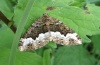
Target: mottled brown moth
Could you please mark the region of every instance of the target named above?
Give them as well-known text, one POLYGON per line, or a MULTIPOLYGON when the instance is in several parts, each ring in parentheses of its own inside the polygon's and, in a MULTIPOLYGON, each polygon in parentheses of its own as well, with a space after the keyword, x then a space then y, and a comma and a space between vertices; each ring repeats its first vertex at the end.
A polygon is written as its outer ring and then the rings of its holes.
POLYGON ((44 46, 50 41, 52 41, 58 44, 63 45, 75 45, 82 44, 81 38, 79 37, 77 33, 76 33, 70 28, 57 19, 49 16, 48 14, 43 14, 42 18, 41 16, 37 21, 34 21, 36 22, 32 24, 25 34, 20 40, 19 47, 20 51, 33 50, 35 50, 44 46))

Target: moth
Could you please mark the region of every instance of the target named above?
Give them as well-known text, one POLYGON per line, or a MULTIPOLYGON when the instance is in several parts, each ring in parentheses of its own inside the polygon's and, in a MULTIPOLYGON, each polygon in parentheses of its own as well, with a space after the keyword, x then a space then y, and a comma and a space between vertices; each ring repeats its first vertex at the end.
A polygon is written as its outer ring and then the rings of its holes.
POLYGON ((41 16, 37 21, 34 22, 36 23, 33 23, 24 35, 20 40, 19 47, 20 51, 35 50, 44 46, 49 42, 52 41, 58 44, 63 45, 75 45, 82 44, 82 41, 78 34, 76 33, 70 28, 64 24, 59 20, 55 18, 51 17, 47 14, 43 14, 42 18, 41 16))

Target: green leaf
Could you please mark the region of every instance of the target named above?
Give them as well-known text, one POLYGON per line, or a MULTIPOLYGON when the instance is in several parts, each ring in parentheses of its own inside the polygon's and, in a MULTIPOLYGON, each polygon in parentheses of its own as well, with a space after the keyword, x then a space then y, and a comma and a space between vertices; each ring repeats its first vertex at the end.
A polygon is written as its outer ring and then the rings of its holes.
POLYGON ((54 42, 50 42, 45 46, 51 48, 53 48, 51 49, 57 48, 57 44, 54 43, 54 42))
POLYGON ((43 58, 43 65, 51 65, 51 58, 50 57, 51 49, 46 49, 45 51, 44 49, 43 58))
POLYGON ((83 7, 85 4, 85 0, 74 0, 74 3, 71 4, 71 6, 83 7))
POLYGON ((94 58, 91 56, 89 54, 82 46, 63 46, 65 47, 60 47, 55 54, 54 61, 54 65, 94 65, 95 63, 94 58))
MULTIPOLYGON (((21 52, 17 51, 16 60, 15 61, 15 65, 42 65, 42 58, 34 53, 28 52, 21 52)), ((5 47, 0 47, 0 52, 3 52, 1 53, 0 54, 0 65, 7 65, 7 62, 9 58, 10 49, 8 49, 5 47)))
POLYGON ((8 48, 4 47, 0 47, 0 53, 1 51, 0 56, 0 65, 7 65, 7 63, 10 51, 8 48))
POLYGON ((15 65, 42 65, 43 64, 42 61, 42 57, 39 56, 34 53, 28 52, 18 52, 16 56, 16 60, 15 65))
MULTIPOLYGON (((47 1, 49 0, 41 1, 43 0, 39 0, 35 1, 35 2, 31 10, 27 23, 25 27, 26 29, 23 30, 26 31, 27 27, 28 29, 30 25, 38 18, 44 13, 48 13, 52 16, 59 19, 60 20, 68 26, 74 30, 79 34, 82 39, 83 42, 90 42, 90 39, 86 36, 89 35, 89 36, 100 33, 99 26, 100 26, 100 22, 98 21, 100 21, 96 15, 95 17, 95 12, 93 15, 93 12, 91 12, 95 10, 96 9, 91 8, 93 9, 91 9, 92 11, 87 10, 82 9, 74 6, 64 6, 65 4, 65 2, 67 3, 71 1, 68 0, 68 1, 61 2, 60 0, 59 1, 51 0, 47 1), (46 8, 49 6, 53 6, 55 9, 51 11, 47 11, 46 8), (57 6, 60 4, 61 4, 61 6, 57 6), (57 4, 52 3, 54 2, 57 4)), ((27 1, 25 1, 19 0, 18 4, 15 10, 15 16, 14 21, 15 19, 15 23, 17 26, 19 22, 18 22, 20 19, 23 13, 23 10, 26 8, 23 6, 26 6, 27 1)), ((83 2, 83 0, 82 1, 76 0, 78 2, 83 2)), ((91 6, 92 7, 87 7, 89 8, 93 7, 91 6)))
MULTIPOLYGON (((1 23, 0 34, 0 47, 4 47, 11 48, 11 45, 13 40, 14 34, 11 30, 12 29, 7 28, 9 27, 7 26, 3 23, 1 23)), ((1 20, 0 22, 2 22, 1 20)))
POLYGON ((93 4, 87 4, 86 6, 87 8, 90 12, 92 14, 98 18, 100 21, 100 14, 99 16, 100 11, 100 7, 93 4))
POLYGON ((100 65, 100 59, 99 62, 98 61, 97 65, 100 65))
POLYGON ((99 20, 100 21, 98 18, 99 17, 97 17, 93 14, 90 12, 87 13, 87 11, 83 9, 77 7, 71 6, 67 6, 69 7, 59 7, 52 11, 47 12, 50 13, 48 14, 60 20, 65 24, 71 28, 76 32, 79 34, 82 39, 83 42, 90 42, 90 41, 89 37, 88 39, 86 35, 90 35, 89 36, 96 34, 100 34, 100 28, 99 30, 100 24, 99 20))
MULTIPOLYGON (((25 32, 28 27, 29 29, 29 27, 35 20, 41 16, 42 16, 43 13, 48 13, 52 16, 56 18, 57 18, 63 22, 68 26, 74 30, 79 34, 83 41, 84 42, 90 42, 90 41, 89 37, 88 39, 86 35, 90 35, 89 36, 99 33, 100 33, 99 27, 100 25, 100 21, 99 23, 98 16, 97 18, 94 14, 93 15, 91 11, 87 11, 83 9, 73 6, 66 6, 62 5, 62 4, 66 4, 63 2, 61 2, 61 5, 62 6, 58 6, 60 1, 61 0, 57 1, 53 0, 54 1, 48 0, 50 1, 46 0, 44 1, 40 0, 36 0, 34 4, 29 15, 29 17, 26 25, 24 30, 25 32), (47 11, 46 8, 49 6, 53 6, 55 9, 51 11, 47 11), (52 3, 54 2, 57 4, 52 3)), ((15 19, 15 23, 17 26, 19 22, 18 22, 21 18, 22 15, 25 8, 24 6, 26 6, 27 1, 25 1, 19 0, 17 7, 15 9, 15 14, 14 21, 15 19)), ((67 1, 65 2, 69 2, 71 1, 67 1)), ((82 1, 77 1, 80 2, 82 1)))
POLYGON ((11 19, 13 15, 13 8, 12 4, 10 0, 0 0, 0 11, 9 19, 11 19))
MULTIPOLYGON (((25 27, 25 28, 24 32, 28 27, 29 29, 29 26, 41 16, 45 13, 46 13, 47 9, 46 11, 47 7, 51 7, 49 6, 54 7, 65 7, 69 5, 71 5, 69 4, 75 2, 72 0, 67 0, 61 1, 63 0, 56 0, 58 1, 54 0, 36 0, 31 10, 27 23, 25 27)), ((20 22, 18 21, 20 20, 24 10, 27 3, 27 0, 22 1, 24 0, 18 0, 18 3, 14 10, 15 17, 14 18, 15 24, 17 27, 20 22)))
POLYGON ((100 0, 86 0, 86 2, 93 3, 100 2, 100 0))
POLYGON ((97 53, 95 54, 100 54, 100 35, 95 35, 94 37, 93 35, 91 39, 93 43, 93 52, 97 53))

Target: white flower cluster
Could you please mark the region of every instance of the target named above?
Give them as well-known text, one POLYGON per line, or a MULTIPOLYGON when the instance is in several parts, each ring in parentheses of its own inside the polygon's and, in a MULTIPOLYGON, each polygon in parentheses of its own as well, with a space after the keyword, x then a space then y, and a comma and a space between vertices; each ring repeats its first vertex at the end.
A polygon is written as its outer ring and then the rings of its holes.
POLYGON ((35 40, 31 38, 21 38, 21 40, 20 40, 23 44, 24 45, 20 46, 20 51, 24 51, 28 49, 29 48, 26 48, 28 44, 32 44, 34 47, 34 49, 37 49, 45 45, 50 41, 52 41, 58 44, 65 45, 79 44, 82 44, 81 39, 79 39, 77 38, 77 34, 75 33, 69 33, 65 35, 67 36, 65 36, 59 32, 55 32, 52 31, 44 33, 39 34, 39 35, 35 40), (71 42, 72 42, 72 43, 71 44, 71 42))

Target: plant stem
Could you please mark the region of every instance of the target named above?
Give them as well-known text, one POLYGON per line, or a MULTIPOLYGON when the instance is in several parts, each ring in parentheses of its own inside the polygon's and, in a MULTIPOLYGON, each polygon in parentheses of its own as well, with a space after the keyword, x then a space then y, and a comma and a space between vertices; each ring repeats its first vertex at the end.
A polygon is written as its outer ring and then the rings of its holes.
POLYGON ((18 46, 19 40, 25 25, 26 25, 27 20, 31 9, 33 4, 34 0, 28 0, 28 2, 23 14, 22 19, 21 17, 20 24, 18 26, 17 30, 14 37, 12 46, 11 51, 9 58, 8 64, 6 65, 15 65, 15 61, 16 51, 18 46))
POLYGON ((44 49, 43 60, 43 65, 51 65, 51 58, 50 57, 51 49, 46 49, 45 51, 44 49))

